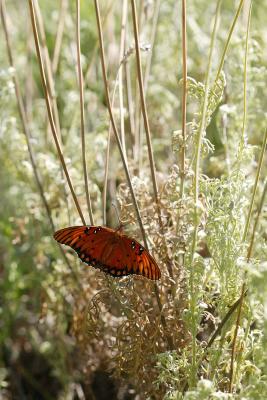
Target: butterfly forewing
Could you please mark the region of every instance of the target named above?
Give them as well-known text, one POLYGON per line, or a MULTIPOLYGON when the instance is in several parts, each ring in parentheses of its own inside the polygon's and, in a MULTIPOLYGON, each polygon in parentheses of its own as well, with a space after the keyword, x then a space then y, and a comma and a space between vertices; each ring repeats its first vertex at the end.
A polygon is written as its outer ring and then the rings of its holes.
POLYGON ((54 235, 55 240, 62 244, 68 245, 75 250, 82 261, 111 275, 116 277, 134 274, 141 275, 149 279, 155 280, 159 279, 161 275, 160 270, 156 262, 146 249, 145 249, 136 241, 118 232, 106 227, 96 226, 78 226, 76 227, 70 227, 59 230, 54 235))

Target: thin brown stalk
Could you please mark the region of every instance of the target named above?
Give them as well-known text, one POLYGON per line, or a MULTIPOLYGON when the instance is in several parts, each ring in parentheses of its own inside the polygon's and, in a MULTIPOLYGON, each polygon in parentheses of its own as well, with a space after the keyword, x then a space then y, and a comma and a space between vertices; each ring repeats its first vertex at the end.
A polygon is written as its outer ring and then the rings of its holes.
MULTIPOLYGON (((146 236, 141 217, 139 209, 134 192, 128 167, 123 151, 119 135, 114 118, 111 106, 110 96, 109 92, 108 83, 104 50, 102 28, 98 0, 94 0, 97 21, 100 51, 102 71, 108 109, 109 114, 113 130, 117 143, 122 161, 131 195, 136 213, 144 244, 145 247, 148 248, 146 236)), ((156 296, 157 303, 160 311, 160 315, 163 328, 166 334, 166 339, 168 343, 169 348, 173 350, 172 338, 167 334, 166 329, 166 321, 164 316, 162 313, 162 306, 159 293, 159 290, 156 284, 154 284, 154 288, 156 296)))
POLYGON ((40 42, 43 54, 44 65, 46 73, 47 81, 47 86, 52 106, 52 110, 54 118, 56 129, 60 141, 61 139, 61 133, 60 126, 58 109, 57 105, 56 94, 55 86, 53 77, 51 60, 49 54, 47 44, 46 36, 43 19, 39 5, 38 0, 33 0, 34 4, 36 19, 37 25, 39 28, 40 42))
POLYGON ((158 205, 158 190, 156 178, 155 165, 154 158, 151 141, 151 136, 148 118, 146 105, 144 92, 143 77, 141 63, 139 36, 137 21, 137 16, 136 5, 135 0, 131 0, 132 12, 133 25, 135 41, 136 59, 137 70, 139 90, 140 96, 141 106, 145 129, 148 149, 148 153, 151 172, 153 188, 155 200, 158 205))
MULTIPOLYGON (((95 65, 95 59, 97 55, 98 49, 98 42, 96 41, 94 46, 89 64, 87 68, 86 67, 85 79, 85 83, 88 83, 90 75, 91 75, 92 69, 95 65)), ((110 14, 113 8, 113 6, 117 3, 113 0, 111 0, 107 7, 107 10, 105 14, 102 19, 102 25, 103 31, 109 19, 110 14)))
MULTIPOLYGON (((134 125, 135 123, 134 138, 134 161, 137 169, 139 167, 140 163, 140 157, 142 150, 141 151, 140 133, 140 129, 142 121, 141 120, 141 116, 142 114, 140 96, 139 91, 139 83, 135 76, 134 83, 135 81, 135 120, 134 125)), ((143 26, 144 18, 144 11, 143 13, 144 6, 144 2, 145 1, 141 0, 138 4, 138 10, 137 25, 141 27, 143 26)))
POLYGON ((107 194, 108 178, 109 164, 110 150, 110 146, 111 132, 112 128, 111 123, 109 125, 107 141, 106 155, 105 160, 105 170, 104 175, 103 194, 103 225, 106 226, 107 222, 107 194))
MULTIPOLYGON (((167 250, 167 246, 164 235, 164 231, 158 194, 158 188, 157 184, 154 158, 151 140, 151 136, 146 105, 144 90, 141 62, 140 48, 138 26, 137 22, 137 18, 136 5, 135 0, 131 0, 132 11, 133 27, 135 40, 136 60, 138 81, 139 87, 141 106, 145 129, 149 160, 153 189, 154 197, 157 209, 157 213, 158 217, 161 234, 163 235, 164 244, 166 249, 166 254, 168 254, 167 250)), ((169 258, 166 264, 169 274, 171 278, 173 277, 172 264, 169 258)))
MULTIPOLYGON (((40 43, 43 50, 43 55, 45 72, 47 79, 47 83, 48 91, 50 98, 56 129, 60 144, 62 141, 62 137, 61 133, 59 116, 57 102, 55 86, 54 77, 52 69, 52 65, 48 49, 45 30, 42 14, 39 5, 38 0, 34 0, 34 6, 36 13, 36 17, 37 27, 39 28, 40 36, 40 43)), ((66 207, 68 215, 70 222, 70 213, 68 201, 68 197, 65 185, 65 183, 63 188, 64 192, 64 195, 66 207)), ((47 133, 49 133, 49 120, 48 118, 47 127, 47 133)), ((60 171, 63 179, 64 173, 61 166, 60 171)))
POLYGON ((186 137, 186 112, 187 90, 187 38, 186 15, 186 0, 182 0, 182 54, 183 76, 183 84, 182 107, 182 136, 181 159, 181 169, 180 173, 181 177, 180 188, 180 196, 182 199, 184 195, 185 173, 185 159, 186 137))
POLYGON ((58 67, 59 59, 62 43, 63 36, 66 17, 68 6, 68 0, 61 0, 60 5, 60 9, 58 19, 58 24, 55 42, 54 50, 52 58, 52 71, 54 77, 55 75, 58 67))
POLYGON ((80 34, 80 0, 76 0, 76 33, 77 55, 77 61, 78 75, 79 89, 80 107, 81 129, 81 136, 82 154, 82 158, 84 179, 87 207, 89 215, 90 223, 92 225, 94 225, 94 221, 93 216, 91 201, 88 185, 88 180, 86 160, 85 139, 85 131, 84 108, 84 95, 83 80, 83 76, 81 64, 81 57, 80 34))
MULTIPOLYGON (((154 52, 153 52, 156 36, 158 24, 159 14, 160 10, 161 0, 157 0, 155 5, 154 8, 154 12, 152 24, 152 28, 151 37, 150 41, 151 49, 148 53, 144 77, 144 89, 145 97, 147 92, 148 82, 151 70, 152 59, 154 52)), ((144 127, 144 123, 142 119, 140 129, 140 143, 139 164, 139 171, 141 170, 143 161, 143 143, 144 127)))
MULTIPOLYGON (((134 104, 132 90, 132 85, 131 72, 130 65, 128 57, 125 57, 125 59, 123 63, 124 69, 125 83, 126 89, 127 105, 129 120, 130 129, 130 133, 132 141, 132 151, 134 157, 135 151, 135 129, 134 108, 134 104)), ((128 12, 127 14, 126 28, 125 39, 125 48, 126 50, 129 46, 128 41, 129 43, 128 33, 129 29, 128 18, 128 12)))
MULTIPOLYGON (((34 151, 31 144, 31 133, 29 129, 29 125, 21 93, 19 82, 15 71, 12 78, 14 85, 18 108, 19 113, 21 121, 22 127, 26 140, 27 149, 29 154, 30 162, 32 166, 35 181, 43 204, 45 209, 52 233, 56 232, 55 231, 55 227, 50 208, 46 198, 45 194, 38 169, 35 157, 34 151)), ((12 51, 7 23, 7 17, 5 5, 5 1, 2 0, 0 4, 1 10, 1 18, 5 36, 8 57, 10 66, 15 69, 14 61, 12 51)), ((60 250, 63 258, 69 270, 73 276, 77 284, 81 287, 80 283, 75 272, 70 264, 62 247, 59 245, 60 250)))
MULTIPOLYGON (((103 224, 106 225, 107 221, 106 215, 107 199, 107 191, 108 177, 109 165, 110 147, 110 143, 112 127, 111 121, 110 120, 109 124, 106 153, 105 166, 104 180, 103 191, 103 224)), ((118 80, 116 79, 113 92, 111 104, 112 109, 113 109, 118 80)), ((119 68, 120 69, 121 68, 121 64, 120 63, 119 68)))
POLYGON ((99 39, 102 71, 106 96, 108 110, 113 130, 117 143, 122 161, 131 194, 139 225, 142 235, 145 247, 148 247, 147 244, 146 236, 142 222, 138 204, 137 203, 136 198, 134 193, 130 175, 128 167, 123 151, 118 131, 113 114, 109 92, 105 58, 103 41, 102 26, 99 9, 98 0, 94 0, 96 13, 97 22, 99 39))
MULTIPOLYGON (((18 108, 23 130, 26 140, 27 147, 36 183, 43 203, 46 211, 51 228, 54 232, 55 228, 53 221, 50 208, 45 196, 39 173, 37 167, 34 153, 31 142, 31 134, 29 129, 29 125, 27 119, 24 105, 20 89, 19 82, 15 71, 12 78, 14 85, 18 108)), ((7 16, 5 2, 6 1, 2 0, 1 9, 1 16, 6 43, 7 48, 7 52, 10 66, 15 69, 12 51, 7 23, 7 16)))
POLYGON ((47 111, 53 137, 56 147, 59 158, 61 164, 67 180, 68 184, 70 190, 76 207, 83 224, 86 225, 81 209, 70 178, 65 161, 61 148, 58 137, 53 115, 51 103, 48 91, 47 83, 45 74, 44 69, 43 61, 40 48, 39 37, 37 30, 35 13, 34 9, 33 0, 29 0, 29 5, 31 20, 36 50, 39 65, 42 84, 45 98, 47 111))
MULTIPOLYGON (((131 136, 134 140, 135 125, 134 114, 133 99, 131 81, 131 74, 129 62, 126 58, 125 64, 124 62, 125 70, 125 79, 126 85, 127 101, 128 113, 129 115, 130 131, 131 136)), ((133 149, 133 154, 134 152, 134 147, 133 149)))
POLYGON ((141 120, 140 121, 141 113, 140 102, 140 98, 138 95, 138 82, 135 78, 135 86, 134 90, 135 98, 134 119, 134 128, 135 126, 134 133, 134 163, 136 166, 137 169, 139 166, 140 144, 140 133, 139 135, 141 120))
POLYGON ((236 324, 233 341, 232 346, 231 356, 230 371, 229 391, 229 393, 232 393, 233 387, 234 366, 235 356, 237 339, 238 331, 240 324, 241 318, 241 314, 243 302, 245 294, 245 283, 243 283, 241 293, 239 304, 238 312, 237 317, 236 324))
MULTIPOLYGON (((111 121, 110 120, 109 124, 106 153, 105 164, 104 180, 103 191, 103 223, 105 226, 107 221, 106 219, 106 215, 107 195, 107 189, 108 177, 109 163, 110 147, 110 143, 112 127, 111 121)), ((119 65, 119 67, 113 91, 111 103, 111 107, 113 110, 114 105, 116 92, 119 80, 119 73, 123 65, 123 59, 121 59, 119 65)))
MULTIPOLYGON (((45 73, 46 73, 47 79, 48 88, 51 101, 52 108, 53 114, 59 140, 60 144, 62 140, 60 125, 58 109, 57 104, 56 92, 55 87, 54 76, 52 68, 52 64, 50 58, 48 50, 46 37, 43 19, 41 11, 39 5, 38 0, 34 0, 34 5, 36 13, 36 21, 39 28, 40 36, 41 41, 40 42, 43 49, 45 73)), ((68 195, 66 190, 65 183, 63 188, 64 194, 65 204, 68 216, 70 222, 70 213, 68 199, 68 195)), ((60 166, 60 172, 63 179, 64 173, 60 166)), ((48 119, 47 127, 47 131, 49 134, 49 121, 48 119)))
POLYGON ((159 15, 161 3, 162 0, 157 0, 154 6, 154 12, 152 24, 151 36, 150 41, 151 49, 148 53, 145 70, 144 81, 144 93, 146 94, 148 86, 148 83, 150 75, 152 62, 152 58, 154 53, 153 51, 155 43, 158 25, 159 15))
MULTIPOLYGON (((125 123, 124 121, 124 117, 123 84, 123 69, 119 66, 118 76, 119 86, 119 93, 120 115, 120 122, 121 140, 125 158, 127 159, 126 149, 125 136, 125 131, 124 127, 125 123)), ((119 56, 119 60, 122 60, 124 55, 125 47, 126 24, 127 20, 127 15, 128 9, 127 4, 127 0, 123 0, 122 11, 121 33, 120 47, 119 56)))
POLYGON ((32 50, 32 32, 31 27, 29 24, 27 27, 26 52, 27 66, 27 73, 25 77, 25 110, 28 121, 32 121, 33 111, 33 78, 33 68, 31 60, 32 50))

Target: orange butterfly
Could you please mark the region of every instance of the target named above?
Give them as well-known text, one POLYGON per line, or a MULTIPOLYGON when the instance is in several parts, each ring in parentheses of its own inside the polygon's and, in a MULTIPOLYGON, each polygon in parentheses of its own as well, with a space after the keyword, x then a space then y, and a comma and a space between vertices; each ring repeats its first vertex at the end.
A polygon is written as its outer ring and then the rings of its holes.
POLYGON ((82 261, 115 277, 119 277, 133 274, 140 275, 152 280, 158 280, 162 274, 155 260, 143 246, 135 240, 125 235, 120 230, 114 230, 106 227, 98 226, 76 226, 62 229, 57 231, 54 235, 55 240, 62 244, 67 245, 74 249, 82 261))

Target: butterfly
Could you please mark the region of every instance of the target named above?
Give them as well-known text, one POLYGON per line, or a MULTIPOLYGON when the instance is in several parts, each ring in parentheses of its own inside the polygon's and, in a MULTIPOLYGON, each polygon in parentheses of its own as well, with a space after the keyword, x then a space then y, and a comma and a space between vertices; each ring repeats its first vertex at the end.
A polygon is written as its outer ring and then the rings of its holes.
POLYGON ((115 277, 120 277, 133 274, 140 275, 152 280, 158 280, 161 276, 160 270, 155 260, 143 246, 135 240, 122 233, 121 229, 115 230, 107 227, 97 226, 74 226, 58 230, 54 235, 54 239, 58 242, 69 246, 75 250, 81 260, 92 267, 97 268, 115 277))

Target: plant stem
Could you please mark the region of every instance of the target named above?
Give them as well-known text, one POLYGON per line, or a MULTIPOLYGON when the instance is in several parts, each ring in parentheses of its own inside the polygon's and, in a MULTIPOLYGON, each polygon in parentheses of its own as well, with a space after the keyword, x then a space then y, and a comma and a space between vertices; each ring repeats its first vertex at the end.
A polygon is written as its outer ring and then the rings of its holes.
POLYGON ((51 104, 48 91, 44 69, 39 40, 36 23, 35 13, 33 4, 33 0, 28 0, 29 2, 30 13, 33 32, 37 56, 38 61, 40 70, 42 84, 45 98, 47 111, 53 137, 61 164, 67 180, 72 196, 78 212, 83 224, 86 225, 79 203, 72 184, 67 168, 63 154, 61 148, 57 134, 56 126, 54 120, 51 104))
MULTIPOLYGON (((45 209, 52 233, 56 232, 55 231, 55 226, 49 204, 46 198, 45 193, 41 179, 38 169, 34 152, 31 142, 31 133, 29 129, 29 124, 27 118, 19 84, 16 73, 15 71, 12 78, 14 84, 17 102, 20 117, 23 131, 26 139, 27 149, 29 154, 30 162, 32 166, 34 176, 39 193, 45 209)), ((3 0, 0 2, 1 12, 1 17, 6 41, 7 51, 10 66, 15 68, 12 51, 12 47, 10 41, 8 27, 6 22, 7 18, 6 16, 5 1, 3 0)), ((63 246, 58 245, 62 256, 68 268, 79 288, 82 289, 82 287, 78 279, 77 275, 70 264, 62 247, 63 246)))
MULTIPOLYGON (((215 340, 220 334, 223 328, 232 315, 240 304, 241 298, 239 297, 237 301, 231 306, 229 310, 224 317, 218 326, 216 330, 213 334, 211 338, 209 340, 206 347, 206 351, 209 349, 215 340)), ((247 291, 245 291, 244 296, 246 295, 247 291)))
POLYGON ((50 98, 54 120, 58 137, 61 142, 61 134, 59 116, 56 97, 56 93, 52 69, 52 65, 49 54, 48 50, 46 37, 44 24, 41 12, 39 5, 38 0, 34 0, 34 4, 36 19, 39 28, 40 40, 40 44, 43 50, 44 65, 46 70, 47 83, 47 87, 50 98))
POLYGON ((135 0, 131 0, 132 10, 133 23, 135 42, 136 57, 137 63, 136 62, 137 67, 137 71, 139 88, 142 112, 143 116, 147 142, 150 167, 154 194, 155 200, 158 204, 158 190, 156 178, 155 165, 154 158, 151 141, 151 136, 149 124, 145 99, 144 92, 143 80, 141 64, 139 37, 137 21, 137 14, 135 0))
MULTIPOLYGON (((154 12, 152 24, 152 29, 150 41, 151 49, 148 53, 147 58, 144 77, 144 92, 145 98, 147 92, 148 84, 151 68, 152 58, 154 53, 154 49, 157 30, 158 24, 159 15, 161 3, 161 0, 156 0, 154 8, 154 12)), ((144 122, 142 119, 140 126, 140 142, 139 163, 139 171, 141 171, 143 162, 143 142, 144 126, 144 122)))
POLYGON ((240 0, 240 2, 233 21, 231 26, 223 52, 219 66, 217 72, 216 77, 214 82, 214 86, 216 86, 217 82, 218 81, 224 64, 225 58, 230 42, 233 32, 235 27, 242 8, 244 1, 245 0, 240 0))
POLYGON ((106 65, 104 50, 102 30, 102 25, 100 17, 100 13, 99 9, 98 0, 94 0, 98 30, 100 49, 102 72, 104 81, 104 85, 106 96, 108 110, 113 130, 117 143, 122 161, 126 176, 133 202, 137 217, 139 225, 142 235, 145 247, 148 248, 145 232, 141 218, 139 207, 137 203, 133 188, 129 171, 127 163, 124 154, 122 146, 112 110, 107 78, 106 65))
POLYGON ((257 228, 259 220, 263 207, 267 190, 267 178, 265 181, 263 192, 261 198, 260 203, 255 220, 252 232, 250 243, 247 254, 247 261, 248 259, 248 262, 251 257, 253 247, 254 243, 255 235, 257 228))
POLYGON ((242 289, 239 304, 238 313, 237 317, 236 324, 233 341, 232 346, 231 356, 230 373, 229 389, 229 393, 232 393, 233 387, 234 366, 235 354, 236 344, 237 340, 238 330, 240 324, 242 307, 245 294, 245 281, 242 286, 242 289))
POLYGON ((182 54, 183 76, 183 84, 182 107, 182 139, 181 158, 180 177, 181 175, 180 188, 180 198, 182 199, 184 195, 185 173, 185 159, 186 137, 186 112, 187 90, 187 38, 186 15, 186 0, 182 0, 182 54))
POLYGON ((258 185, 261 170, 263 162, 266 144, 267 142, 267 128, 265 131, 263 142, 262 144, 260 156, 257 168, 256 176, 254 184, 252 196, 249 208, 248 216, 247 217, 243 235, 242 241, 245 242, 247 237, 251 217, 255 199, 256 192, 258 185))
MULTIPOLYGON (((102 71, 108 109, 109 114, 113 130, 117 143, 122 161, 126 176, 131 195, 134 205, 140 229, 142 234, 144 245, 147 249, 148 247, 147 240, 140 213, 139 209, 134 192, 129 171, 128 166, 126 160, 124 156, 123 150, 114 118, 111 106, 110 96, 108 86, 108 82, 106 70, 106 65, 105 58, 103 41, 102 28, 98 0, 94 0, 98 30, 100 49, 102 71)), ((159 293, 159 290, 155 282, 154 287, 155 293, 158 307, 160 311, 160 316, 163 328, 165 332, 167 341, 168 343, 169 349, 173 349, 173 345, 171 337, 167 334, 166 328, 167 324, 164 316, 162 313, 162 306, 159 293)))
POLYGON ((168 258, 166 265, 167 265, 168 272, 171 278, 173 278, 172 263, 168 256, 167 243, 164 234, 164 229, 162 220, 161 211, 159 200, 155 166, 154 158, 151 140, 151 136, 148 118, 145 98, 142 72, 141 61, 138 26, 137 19, 136 3, 135 0, 131 0, 132 10, 133 27, 135 40, 136 60, 138 81, 140 96, 141 103, 141 107, 144 123, 148 152, 150 168, 151 173, 153 190, 156 206, 159 224, 161 233, 163 237, 164 245, 166 249, 166 253, 168 258))
MULTIPOLYGON (((108 133, 107 144, 106 152, 105 167, 104 177, 103 192, 103 224, 106 225, 107 221, 106 213, 107 203, 107 194, 108 176, 109 166, 110 146, 110 141, 111 137, 112 125, 110 121, 109 123, 108 133)), ((113 110, 113 106, 114 104, 116 91, 118 83, 118 80, 119 72, 118 70, 117 78, 115 81, 111 103, 111 107, 113 110)), ((120 62, 119 67, 119 71, 122 65, 120 62)))
POLYGON ((81 137, 82 157, 84 180, 86 196, 87 207, 89 215, 90 223, 92 225, 94 225, 94 221, 93 216, 91 201, 88 185, 88 179, 86 159, 85 140, 85 131, 84 108, 84 95, 83 80, 83 76, 81 64, 81 57, 80 34, 80 0, 76 0, 76 33, 77 55, 77 63, 78 73, 79 89, 80 107, 81 129, 81 137))
POLYGON ((54 76, 55 76, 58 66, 59 61, 59 57, 61 49, 62 42, 65 23, 66 16, 68 5, 68 0, 61 0, 60 6, 60 10, 58 18, 58 25, 54 49, 52 60, 52 71, 54 76))
POLYGON ((243 114, 242 131, 241 135, 240 146, 239 155, 242 156, 244 146, 245 142, 245 131, 247 116, 247 74, 248 54, 249 35, 251 16, 252 5, 252 1, 251 0, 249 11, 247 24, 246 37, 245 55, 244 62, 244 75, 243 96, 243 114))
MULTIPOLYGON (((123 69, 119 63, 118 79, 119 83, 119 93, 120 115, 120 123, 121 137, 121 141, 124 153, 124 155, 127 161, 126 145, 125 138, 125 127, 124 114, 123 93, 123 69)), ((121 32, 120 48, 119 57, 120 63, 123 58, 125 50, 125 37, 126 33, 127 13, 128 11, 127 0, 123 0, 122 11, 121 32)))
POLYGON ((221 4, 221 0, 218 0, 216 8, 215 18, 211 40, 205 84, 204 96, 201 111, 201 118, 196 140, 196 156, 194 170, 194 184, 193 188, 194 202, 194 228, 190 260, 190 275, 189 279, 190 293, 190 308, 192 319, 192 365, 190 378, 191 384, 194 388, 196 381, 197 368, 196 361, 196 345, 197 323, 196 317, 197 309, 196 311, 197 303, 197 294, 194 286, 195 280, 194 258, 197 241, 199 221, 198 212, 199 181, 200 169, 200 164, 202 141, 206 126, 206 116, 208 104, 209 87, 210 83, 211 73, 212 58, 215 42, 216 35, 219 16, 221 4))

